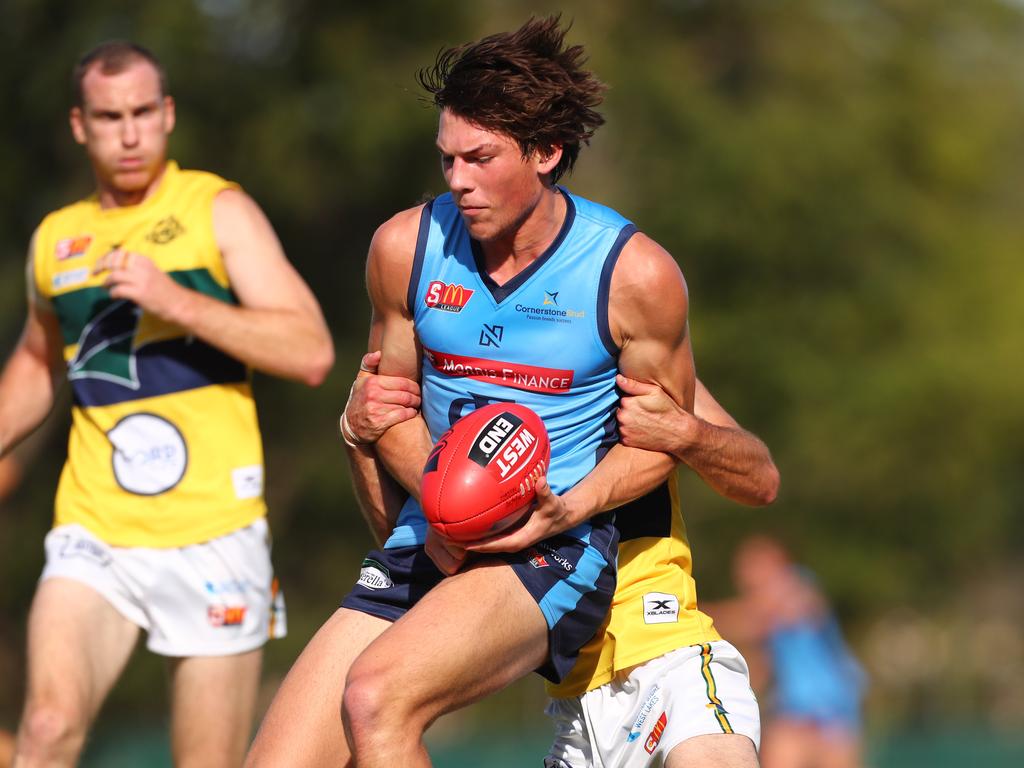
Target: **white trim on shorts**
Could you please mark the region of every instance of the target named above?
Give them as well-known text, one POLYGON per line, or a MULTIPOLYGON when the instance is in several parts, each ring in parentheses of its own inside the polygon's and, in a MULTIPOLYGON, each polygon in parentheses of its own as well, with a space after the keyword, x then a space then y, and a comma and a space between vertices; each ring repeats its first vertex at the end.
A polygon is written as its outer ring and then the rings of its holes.
POLYGON ((554 721, 557 736, 544 762, 545 768, 651 768, 663 766, 673 747, 694 736, 733 733, 748 737, 758 749, 760 740, 760 720, 756 698, 750 687, 748 665, 735 647, 724 640, 681 648, 635 667, 606 684, 575 698, 550 699, 545 713, 554 721))
POLYGON ((209 541, 178 548, 116 547, 104 543, 84 527, 76 524, 57 526, 45 537, 46 562, 40 580, 65 577, 86 585, 104 597, 125 618, 148 633, 147 648, 157 654, 173 657, 216 656, 239 654, 259 648, 271 637, 283 637, 287 629, 283 595, 277 588, 270 559, 270 539, 267 521, 263 517, 247 526, 209 541))

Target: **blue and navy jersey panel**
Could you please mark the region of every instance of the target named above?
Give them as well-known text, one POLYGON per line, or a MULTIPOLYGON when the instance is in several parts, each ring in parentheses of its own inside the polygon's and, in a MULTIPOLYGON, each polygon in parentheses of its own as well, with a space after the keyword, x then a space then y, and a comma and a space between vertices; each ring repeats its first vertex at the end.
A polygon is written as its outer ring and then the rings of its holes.
MULTIPOLYGON (((459 418, 477 407, 496 402, 518 402, 535 410, 546 423, 552 450, 548 480, 555 493, 564 493, 590 472, 617 438, 615 417, 618 395, 615 386, 618 351, 608 328, 608 293, 615 261, 636 228, 616 212, 562 190, 568 210, 559 234, 545 252, 509 282, 499 286, 487 274, 479 244, 472 240, 450 195, 440 196, 424 207, 408 296, 417 336, 422 346, 422 411, 434 441, 459 418)), ((387 547, 422 543, 426 525, 419 505, 411 499, 404 507, 387 547)), ((570 533, 585 540, 590 526, 586 524, 570 533)))

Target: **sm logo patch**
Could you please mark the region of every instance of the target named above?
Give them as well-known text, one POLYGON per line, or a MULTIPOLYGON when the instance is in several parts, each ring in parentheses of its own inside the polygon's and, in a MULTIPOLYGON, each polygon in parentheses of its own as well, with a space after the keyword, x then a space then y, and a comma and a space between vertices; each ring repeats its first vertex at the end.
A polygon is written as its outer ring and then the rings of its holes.
POLYGON ((55 252, 56 261, 61 261, 82 256, 86 253, 92 240, 92 236, 86 235, 77 237, 59 240, 56 245, 55 252))
POLYGON ((237 626, 243 624, 247 610, 246 606, 236 606, 210 605, 208 608, 208 620, 211 626, 216 627, 224 627, 237 626))
POLYGON ((424 300, 426 307, 459 314, 473 296, 474 290, 466 288, 460 284, 447 284, 441 281, 432 281, 428 286, 424 300))

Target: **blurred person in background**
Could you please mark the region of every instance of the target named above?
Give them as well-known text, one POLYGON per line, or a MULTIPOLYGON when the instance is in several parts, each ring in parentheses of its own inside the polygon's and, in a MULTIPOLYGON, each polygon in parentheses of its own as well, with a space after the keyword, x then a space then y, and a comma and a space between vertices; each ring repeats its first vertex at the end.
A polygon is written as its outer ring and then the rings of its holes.
POLYGON ((262 445, 250 383, 252 368, 317 386, 333 364, 333 346, 316 299, 287 259, 269 222, 255 202, 234 184, 209 173, 183 170, 166 156, 176 112, 162 67, 151 52, 130 42, 104 42, 84 56, 74 70, 70 131, 90 159, 96 194, 47 215, 32 237, 27 264, 28 314, 23 333, 0 375, 0 455, 5 455, 42 422, 53 406, 58 382, 66 374, 72 389, 72 424, 66 463, 57 489, 54 527, 45 539, 46 562, 29 614, 27 692, 14 759, 16 768, 75 765, 90 726, 145 629, 148 649, 167 658, 170 671, 172 751, 177 766, 238 766, 250 737, 264 642, 284 632, 284 607, 273 576, 264 498, 262 445))
POLYGON ((755 686, 769 694, 761 697, 763 717, 761 759, 762 768, 858 768, 862 765, 861 724, 865 674, 845 642, 837 620, 811 570, 795 562, 783 544, 773 536, 757 535, 744 540, 734 554, 733 570, 738 596, 725 601, 706 604, 705 609, 714 617, 717 626, 740 646, 750 661, 755 686))

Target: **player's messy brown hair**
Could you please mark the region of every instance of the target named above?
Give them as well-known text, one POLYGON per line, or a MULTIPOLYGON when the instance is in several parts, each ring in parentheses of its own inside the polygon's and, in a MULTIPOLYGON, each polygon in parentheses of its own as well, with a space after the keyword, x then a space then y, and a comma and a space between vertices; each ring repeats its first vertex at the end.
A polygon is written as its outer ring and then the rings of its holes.
POLYGON ((168 94, 167 76, 162 64, 150 50, 138 44, 122 40, 111 40, 99 44, 84 54, 72 70, 71 83, 72 106, 84 107, 84 97, 82 82, 88 71, 97 65, 103 75, 113 75, 120 74, 139 61, 148 62, 158 73, 161 90, 161 97, 168 94))
POLYGON ((476 42, 441 50, 433 66, 418 71, 417 79, 439 109, 445 109, 487 130, 501 133, 513 139, 526 157, 536 151, 546 156, 559 144, 563 149, 562 158, 551 174, 554 182, 574 166, 582 144, 587 143, 605 119, 594 109, 601 103, 605 86, 590 72, 582 67, 586 60, 582 46, 565 47, 563 42, 569 27, 561 28, 560 14, 542 19, 532 18, 517 31, 495 34, 476 42))

